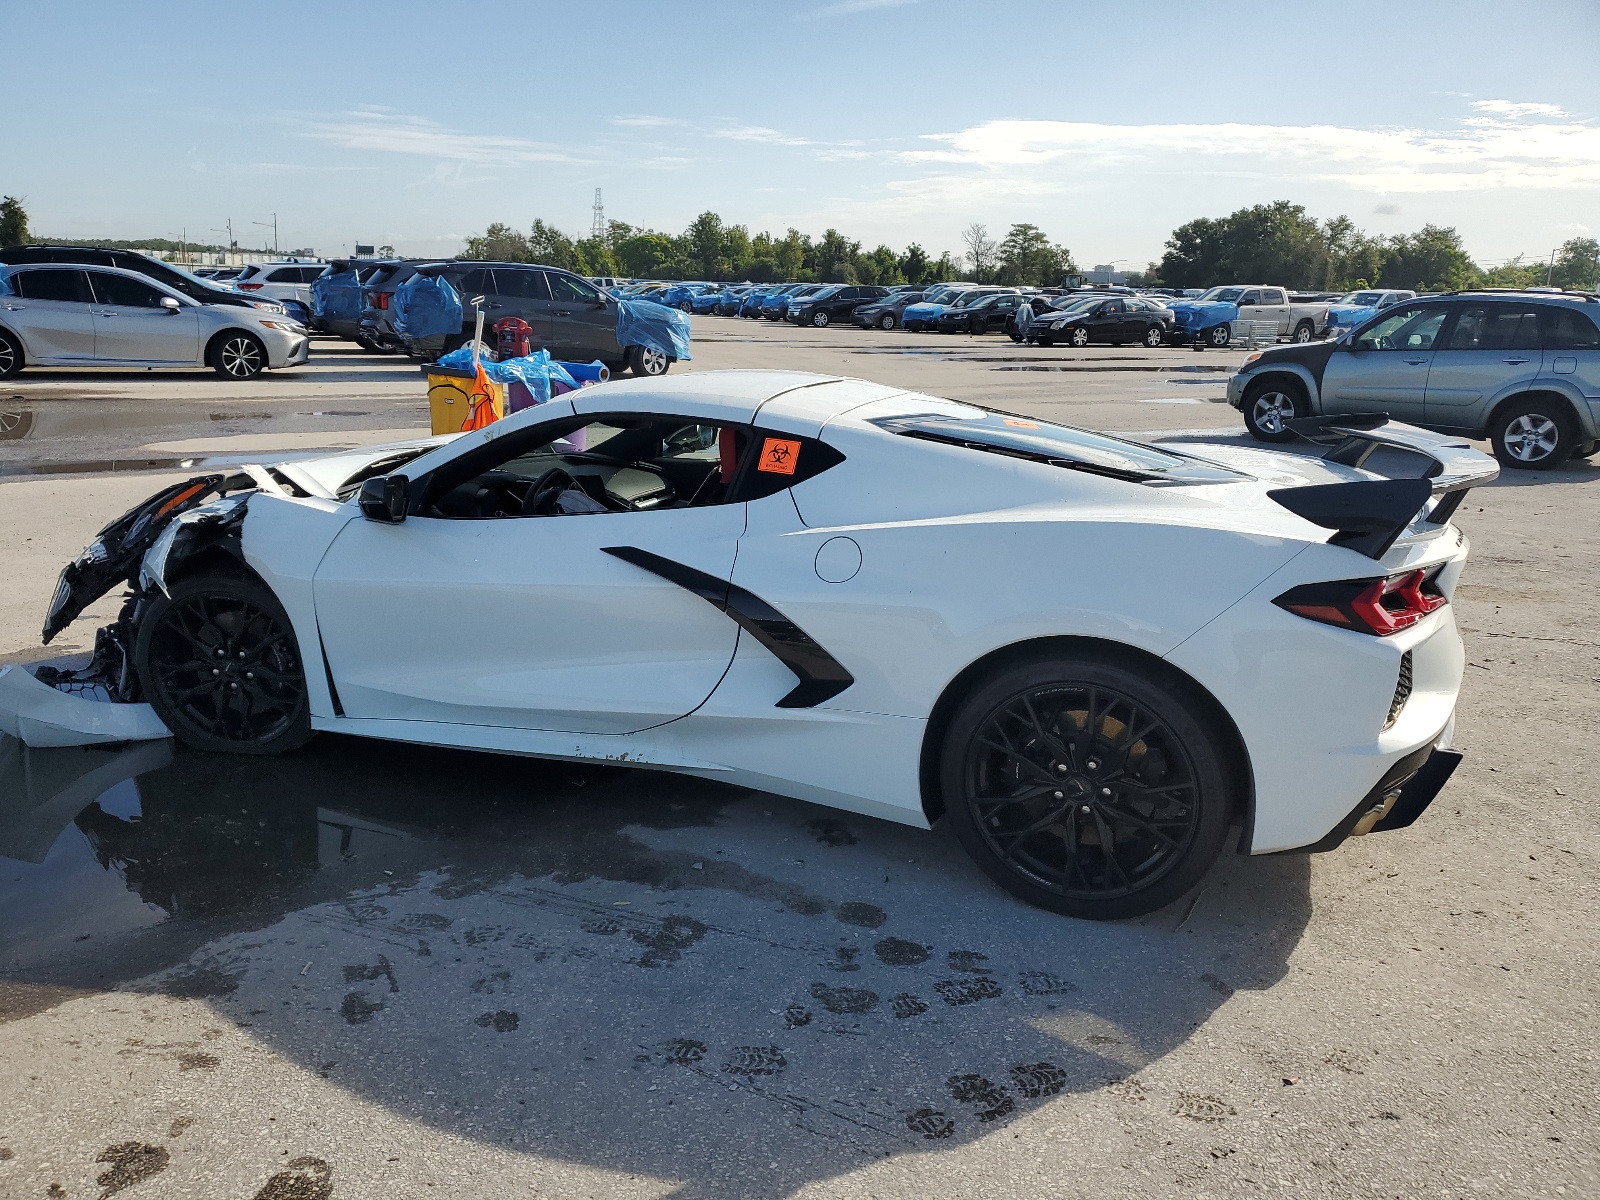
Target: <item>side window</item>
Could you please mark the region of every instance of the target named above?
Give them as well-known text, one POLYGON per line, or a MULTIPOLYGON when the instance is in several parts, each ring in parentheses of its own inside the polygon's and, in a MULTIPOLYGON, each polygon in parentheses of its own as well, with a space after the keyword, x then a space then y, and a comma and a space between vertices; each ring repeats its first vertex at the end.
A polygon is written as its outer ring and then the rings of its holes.
POLYGON ((1246 306, 1259 305, 1263 303, 1262 294, 1258 291, 1250 291, 1241 296, 1237 303, 1241 307, 1246 306))
POLYGON ((1483 348, 1483 341, 1488 322, 1488 306, 1484 305, 1461 306, 1457 311, 1456 322, 1449 339, 1443 349, 1454 350, 1474 350, 1483 348))
POLYGON ((599 302, 601 298, 599 292, 586 282, 571 276, 545 271, 544 276, 548 282, 551 298, 556 301, 575 302, 599 302))
POLYGON ((1551 306, 1541 306, 1544 348, 1552 350, 1600 350, 1600 332, 1593 320, 1584 313, 1574 309, 1551 306))
POLYGON ((1289 303, 1288 297, 1284 291, 1280 289, 1266 291, 1267 303, 1278 305, 1284 305, 1289 303))
POLYGON ((1478 348, 1488 350, 1538 350, 1542 347, 1539 329, 1539 310, 1537 306, 1523 304, 1498 303, 1484 306, 1488 309, 1484 331, 1478 348))
POLYGON ((494 294, 496 290, 492 272, 486 268, 475 268, 466 272, 461 278, 459 283, 454 285, 464 302, 469 301, 473 296, 494 294))
POLYGON ((1396 309, 1365 329, 1356 342, 1358 348, 1364 350, 1426 350, 1434 348, 1448 310, 1442 306, 1407 305, 1396 309))
POLYGON ((18 296, 35 300, 92 303, 84 272, 75 270, 24 270, 12 274, 12 285, 18 296))
POLYGON ((90 271, 86 272, 92 285, 97 302, 106 305, 149 308, 160 308, 164 294, 145 282, 100 271, 90 271))
POLYGON ((521 270, 497 267, 493 272, 495 283, 495 290, 501 295, 534 300, 546 300, 550 298, 545 285, 545 273, 531 269, 521 270))

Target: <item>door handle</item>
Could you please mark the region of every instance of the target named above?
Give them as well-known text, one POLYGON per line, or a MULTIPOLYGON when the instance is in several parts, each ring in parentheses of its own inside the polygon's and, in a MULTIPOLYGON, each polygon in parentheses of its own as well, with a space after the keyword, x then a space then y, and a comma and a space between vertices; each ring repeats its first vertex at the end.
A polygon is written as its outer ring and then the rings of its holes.
POLYGON ((1424 357, 1420 358, 1409 358, 1404 361, 1409 365, 1423 365, 1427 364, 1429 360, 1424 357))
POLYGON ((1509 365, 1521 365, 1531 361, 1527 357, 1516 357, 1514 358, 1506 358, 1502 361, 1509 365))
POLYGON ((8 303, 3 306, 10 311, 24 311, 27 306, 9 303, 8 303))
POLYGON ((554 310, 553 315, 563 317, 572 315, 570 310, 559 310, 554 310))
POLYGON ((106 310, 91 310, 92 315, 98 317, 113 317, 117 315, 116 311, 106 310))

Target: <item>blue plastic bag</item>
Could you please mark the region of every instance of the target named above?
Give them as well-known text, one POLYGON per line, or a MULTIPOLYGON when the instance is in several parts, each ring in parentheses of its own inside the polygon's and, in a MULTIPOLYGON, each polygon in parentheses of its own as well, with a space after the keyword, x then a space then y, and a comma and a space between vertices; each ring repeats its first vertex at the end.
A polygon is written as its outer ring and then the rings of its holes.
POLYGON ((655 350, 671 359, 682 361, 690 361, 690 318, 682 312, 650 301, 628 298, 618 299, 617 340, 621 347, 639 346, 655 350))
MULTIPOLYGON (((541 349, 525 357, 494 361, 487 357, 481 358, 480 363, 489 379, 501 383, 521 382, 527 387, 536 405, 548 402, 552 396, 552 384, 561 383, 574 390, 581 385, 564 363, 552 359, 548 351, 541 349)), ((436 361, 439 366, 470 371, 473 367, 471 346, 467 345, 442 356, 436 361)))
POLYGON ((411 276, 395 291, 392 303, 392 323, 396 333, 408 339, 457 333, 461 331, 463 316, 462 302, 455 290, 443 276, 430 276, 419 272, 411 276))
POLYGON ((350 268, 339 272, 320 276, 313 280, 310 286, 312 316, 321 321, 333 320, 356 321, 360 318, 362 305, 361 292, 355 268, 350 268))

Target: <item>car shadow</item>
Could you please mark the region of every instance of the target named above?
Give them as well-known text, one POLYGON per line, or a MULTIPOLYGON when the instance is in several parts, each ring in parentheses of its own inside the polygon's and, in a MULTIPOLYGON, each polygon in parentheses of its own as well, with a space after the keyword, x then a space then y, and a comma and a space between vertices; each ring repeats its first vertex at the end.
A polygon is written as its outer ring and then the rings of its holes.
MULTIPOLYGON (((74 995, 117 987, 202 1000, 269 1049, 348 1093, 429 1126, 504 1148, 672 1182, 675 1197, 776 1197, 890 1154, 940 1150, 992 1133, 1060 1094, 1102 1089, 1129 1103, 1175 1101, 1146 1090, 1137 1072, 1184 1043, 1233 992, 1273 987, 1310 918, 1307 859, 1226 855, 1194 893, 1150 917, 1111 924, 1076 921, 1022 906, 982 877, 943 828, 930 833, 746 790, 658 773, 391 745, 324 736, 293 757, 259 761, 197 755, 165 745, 33 752, 0 738, 0 909, 0 1021, 20 1018, 74 995)), ((1176 1104, 1229 1106, 1200 1088, 1176 1104)), ((316 1149, 337 1168, 338 1145, 316 1149)))

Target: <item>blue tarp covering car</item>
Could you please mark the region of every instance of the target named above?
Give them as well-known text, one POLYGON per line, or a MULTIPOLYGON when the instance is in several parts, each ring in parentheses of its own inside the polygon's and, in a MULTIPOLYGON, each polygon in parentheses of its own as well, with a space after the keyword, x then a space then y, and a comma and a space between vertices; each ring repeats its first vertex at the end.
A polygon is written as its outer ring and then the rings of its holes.
POLYGON ((461 299, 447 279, 439 275, 419 273, 414 274, 397 288, 392 299, 392 324, 397 334, 408 339, 458 333, 462 329, 463 309, 461 299))
POLYGON ((311 315, 320 327, 334 321, 357 324, 361 315, 362 299, 356 266, 350 265, 344 269, 323 274, 311 282, 311 315))
POLYGON ((1326 333, 1332 336, 1362 324, 1380 310, 1400 301, 1414 298, 1415 292, 1373 289, 1354 291, 1346 294, 1329 306, 1326 333))
POLYGON ((638 346, 657 351, 671 359, 682 361, 690 361, 690 319, 684 312, 650 301, 622 298, 617 301, 617 342, 624 348, 638 346))
POLYGON ((724 297, 722 291, 706 290, 693 295, 690 302, 690 312, 697 314, 710 314, 715 310, 724 297))
POLYGON ((1239 319, 1239 309, 1236 302, 1245 289, 1220 287, 1211 289, 1195 300, 1177 300, 1168 305, 1173 314, 1175 325, 1175 338, 1179 343, 1206 337, 1213 330, 1239 319))

